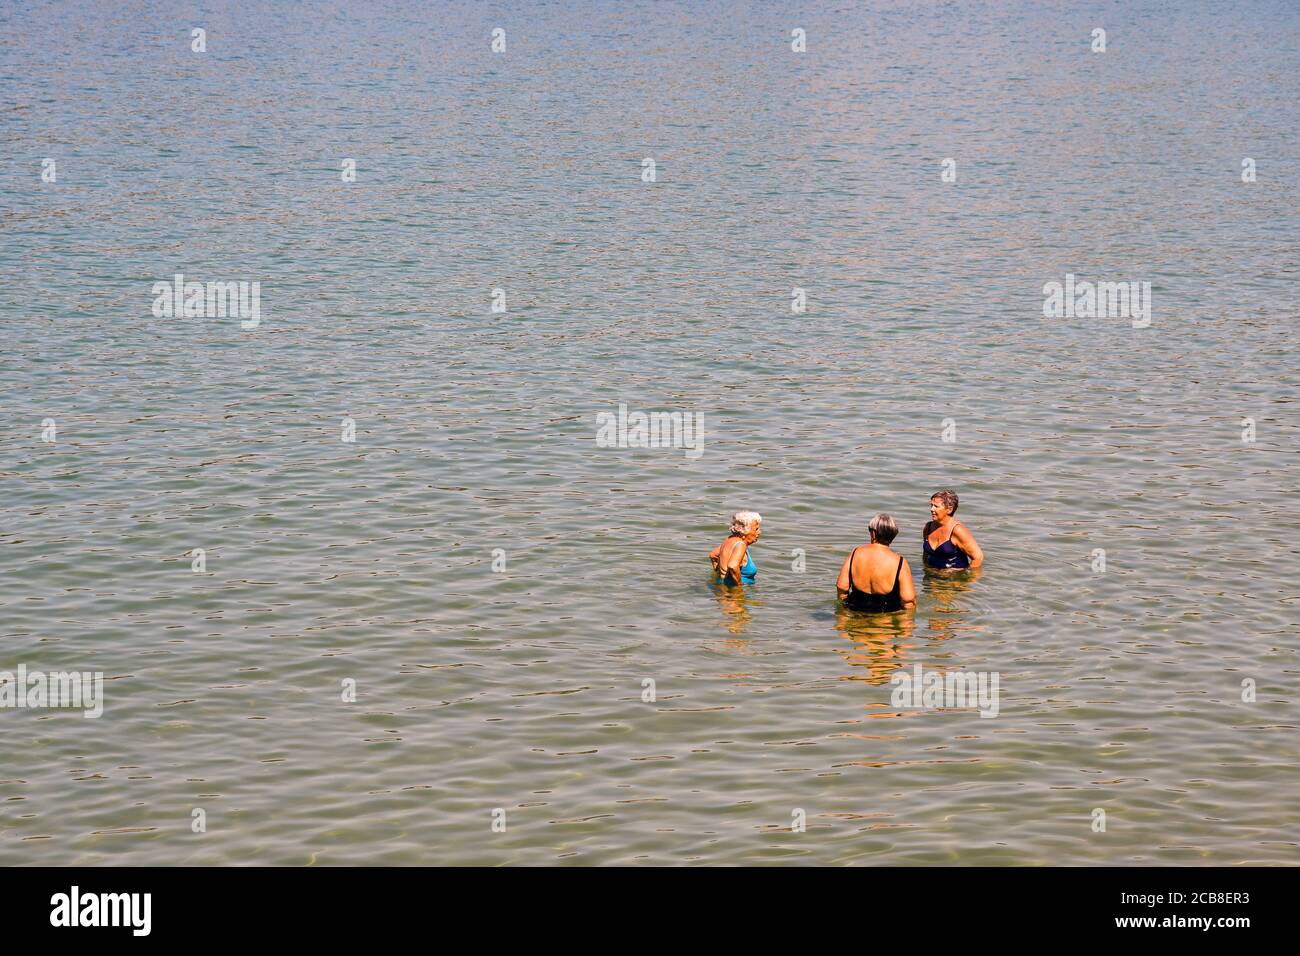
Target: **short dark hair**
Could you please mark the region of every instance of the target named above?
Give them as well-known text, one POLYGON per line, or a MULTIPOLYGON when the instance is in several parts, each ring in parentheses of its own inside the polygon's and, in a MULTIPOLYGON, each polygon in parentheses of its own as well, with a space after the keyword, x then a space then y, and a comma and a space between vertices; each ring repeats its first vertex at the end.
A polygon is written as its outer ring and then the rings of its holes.
POLYGON ((937 492, 931 495, 931 500, 938 499, 942 502, 950 514, 955 514, 958 508, 959 501, 958 496, 954 491, 946 489, 937 492))

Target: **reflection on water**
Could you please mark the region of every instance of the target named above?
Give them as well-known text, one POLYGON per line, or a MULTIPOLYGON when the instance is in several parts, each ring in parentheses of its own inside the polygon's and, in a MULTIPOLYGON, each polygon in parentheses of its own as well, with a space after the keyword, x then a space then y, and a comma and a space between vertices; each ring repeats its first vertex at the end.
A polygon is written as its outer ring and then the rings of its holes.
POLYGON ((751 606, 762 606, 761 600, 751 597, 748 587, 724 584, 719 582, 716 577, 711 575, 709 586, 723 614, 723 623, 728 631, 737 636, 743 633, 752 620, 751 606))
POLYGON ((848 609, 841 605, 836 609, 835 628, 854 645, 850 648, 840 648, 839 652, 850 665, 866 669, 867 676, 851 676, 845 679, 862 680, 872 684, 884 684, 894 669, 904 665, 904 652, 911 646, 903 642, 915 631, 915 614, 910 611, 870 614, 848 609))
POLYGON ((970 613, 975 609, 973 605, 973 585, 984 574, 984 567, 958 571, 940 571, 926 568, 923 575, 919 601, 924 600, 929 609, 927 626, 933 640, 946 640, 964 632, 984 630, 983 626, 969 621, 970 613))

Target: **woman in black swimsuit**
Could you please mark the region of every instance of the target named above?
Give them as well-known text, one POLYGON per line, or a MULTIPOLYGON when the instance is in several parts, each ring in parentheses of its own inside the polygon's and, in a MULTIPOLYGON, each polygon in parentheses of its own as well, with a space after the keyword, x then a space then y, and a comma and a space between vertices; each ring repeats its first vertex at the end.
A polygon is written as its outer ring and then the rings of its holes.
POLYGON ((870 543, 853 550, 842 566, 837 581, 837 592, 847 608, 867 612, 893 612, 915 608, 915 591, 910 568, 904 558, 892 550, 889 545, 899 532, 893 517, 881 512, 869 521, 870 543))

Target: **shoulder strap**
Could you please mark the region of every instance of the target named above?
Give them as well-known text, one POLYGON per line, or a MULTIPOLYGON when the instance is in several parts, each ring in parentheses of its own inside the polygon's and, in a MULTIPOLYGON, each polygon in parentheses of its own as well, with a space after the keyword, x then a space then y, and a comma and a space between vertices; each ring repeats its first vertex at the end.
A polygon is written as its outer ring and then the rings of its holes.
POLYGON ((904 560, 900 555, 900 559, 896 569, 896 573, 894 585, 894 590, 898 589, 901 572, 901 568, 904 560))
POLYGON ((849 581, 850 591, 855 589, 853 581, 853 561, 857 548, 854 548, 851 552, 848 564, 849 576, 849 581))

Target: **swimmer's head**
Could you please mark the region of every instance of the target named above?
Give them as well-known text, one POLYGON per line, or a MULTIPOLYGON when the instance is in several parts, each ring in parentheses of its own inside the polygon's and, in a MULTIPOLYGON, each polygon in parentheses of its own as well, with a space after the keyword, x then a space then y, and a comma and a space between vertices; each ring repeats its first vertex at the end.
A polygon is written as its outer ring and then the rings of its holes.
POLYGON ((949 515, 955 514, 958 507, 958 496, 953 490, 942 490, 931 495, 931 519, 938 521, 949 515))
POLYGON ((888 546, 897 535, 899 529, 894 519, 888 513, 877 513, 869 522, 869 531, 873 542, 888 546))
POLYGON ((740 511, 733 514, 731 521, 730 533, 744 538, 749 541, 756 540, 761 533, 760 529, 761 515, 753 511, 740 511))

